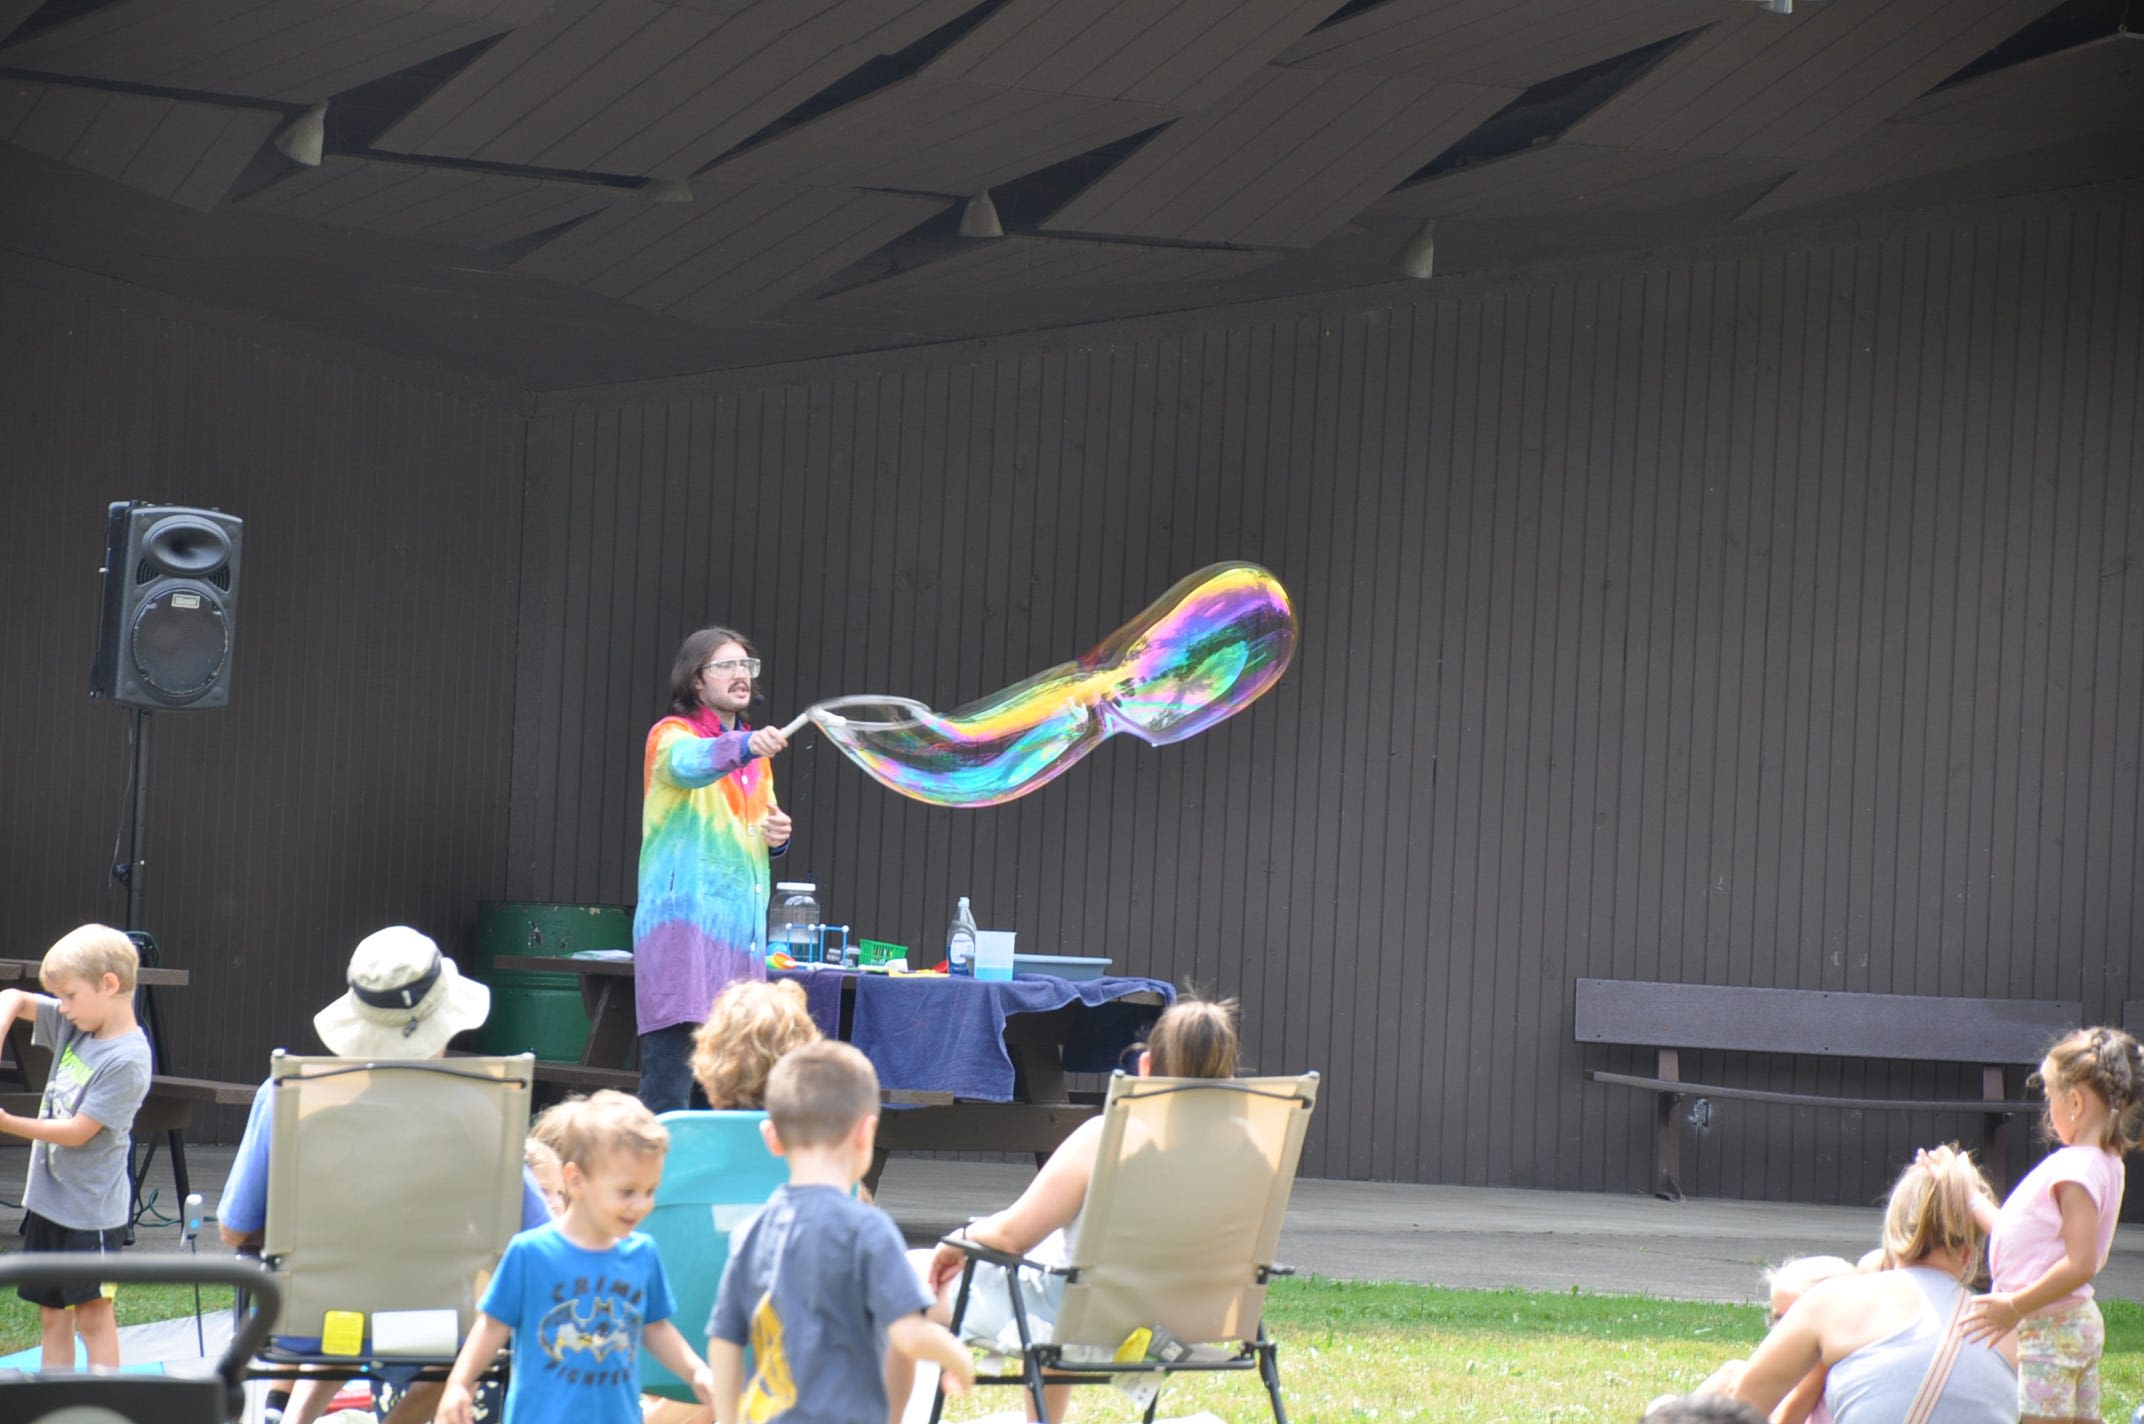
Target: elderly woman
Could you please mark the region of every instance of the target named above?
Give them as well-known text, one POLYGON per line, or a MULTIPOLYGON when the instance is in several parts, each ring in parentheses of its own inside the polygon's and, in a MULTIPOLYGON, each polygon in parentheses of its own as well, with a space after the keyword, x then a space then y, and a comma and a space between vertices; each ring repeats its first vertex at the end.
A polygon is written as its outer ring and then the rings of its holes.
POLYGON ((1930 1424, 2014 1424, 2018 1417, 2014 1335, 1993 1346, 1966 1342, 1950 1326, 1978 1266, 1985 1235, 1975 1219, 1974 1202, 1988 1188, 1969 1158, 1946 1146, 1922 1155, 1903 1173, 1890 1195, 1884 1221, 1883 1244, 1893 1269, 1834 1278, 1814 1286, 1790 1308, 1755 1352, 1732 1391, 1734 1397, 1769 1412, 1816 1366, 1828 1367, 1823 1395, 1836 1424, 1900 1424, 1925 1385, 1935 1392, 1930 1424))

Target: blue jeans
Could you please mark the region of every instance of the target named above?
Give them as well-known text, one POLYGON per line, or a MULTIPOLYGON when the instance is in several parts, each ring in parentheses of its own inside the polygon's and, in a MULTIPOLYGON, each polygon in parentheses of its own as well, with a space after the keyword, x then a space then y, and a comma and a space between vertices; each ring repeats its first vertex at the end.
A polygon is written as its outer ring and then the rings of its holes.
POLYGON ((697 1024, 682 1023, 640 1035, 641 1073, 638 1096, 651 1111, 657 1114, 689 1108, 706 1109, 707 1099, 691 1075, 690 1061, 697 1024))

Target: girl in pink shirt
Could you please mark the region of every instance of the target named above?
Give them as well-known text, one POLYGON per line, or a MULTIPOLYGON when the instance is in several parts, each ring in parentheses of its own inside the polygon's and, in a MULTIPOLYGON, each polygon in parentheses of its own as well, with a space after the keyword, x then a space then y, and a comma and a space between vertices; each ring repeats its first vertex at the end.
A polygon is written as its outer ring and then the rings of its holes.
POLYGON ((2070 1033, 2049 1051, 2036 1078, 2048 1101, 2047 1124, 2061 1145, 2020 1182, 1999 1211, 1983 1198, 1978 1210, 1990 1232, 1992 1291, 1968 1306, 1965 1329, 1969 1338, 1991 1341, 2017 1329, 2021 1424, 2100 1420, 2098 1367, 2105 1333, 2090 1283, 2108 1259, 2126 1181, 2122 1153, 2137 1146, 2144 1123, 2144 1058, 2135 1039, 2117 1029, 2093 1028, 2070 1033))

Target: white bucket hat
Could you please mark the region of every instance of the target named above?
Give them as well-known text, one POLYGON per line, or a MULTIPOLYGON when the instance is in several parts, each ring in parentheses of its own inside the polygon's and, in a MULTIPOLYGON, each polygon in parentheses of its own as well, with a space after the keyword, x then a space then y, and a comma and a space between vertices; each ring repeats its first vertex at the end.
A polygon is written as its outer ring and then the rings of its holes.
POLYGON ((455 1034, 481 1025, 489 1014, 490 988, 460 975, 453 960, 441 954, 432 939, 407 926, 390 926, 368 936, 355 947, 346 973, 349 991, 315 1015, 315 1030, 331 1052, 340 1057, 414 1059, 438 1056, 455 1034))

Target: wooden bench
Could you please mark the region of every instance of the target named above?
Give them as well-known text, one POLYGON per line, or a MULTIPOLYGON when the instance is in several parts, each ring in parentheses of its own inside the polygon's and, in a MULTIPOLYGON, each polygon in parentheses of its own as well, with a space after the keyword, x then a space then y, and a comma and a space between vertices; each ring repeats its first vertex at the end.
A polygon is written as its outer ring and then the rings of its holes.
POLYGON ((535 1080, 539 1085, 547 1084, 574 1091, 593 1092, 602 1089, 612 1089, 629 1094, 637 1093, 639 1078, 638 1070, 563 1063, 538 1060, 534 1066, 535 1080))
MULTIPOLYGON (((638 1070, 542 1061, 534 1065, 535 1080, 540 1084, 551 1084, 571 1090, 591 1092, 606 1088, 632 1094, 637 1094, 639 1079, 638 1070)), ((907 1107, 950 1105, 954 1100, 952 1093, 894 1089, 881 1091, 881 1104, 907 1107)))
POLYGON ((2004 1176, 1998 1130, 2006 1117, 2040 1112, 2040 1102, 2008 1098, 2004 1070, 2012 1064, 2038 1065, 2048 1045, 2080 1022, 2080 1002, 1975 999, 1593 979, 1578 979, 1573 1037, 1580 1043, 1631 1045, 1655 1049, 1653 1077, 1592 1069, 1585 1074, 1592 1081, 1655 1093, 1655 1195, 1680 1201, 1679 1104, 1690 1097, 1862 1111, 1968 1112, 1982 1115, 1983 1141, 1994 1149, 1987 1165, 1998 1178, 2004 1176), (1723 1051, 1978 1065, 1983 1093, 1979 1099, 1875 1097, 1770 1090, 1684 1080, 1679 1060, 1682 1051, 1723 1051))

